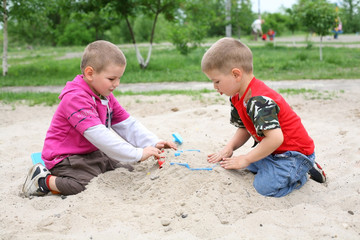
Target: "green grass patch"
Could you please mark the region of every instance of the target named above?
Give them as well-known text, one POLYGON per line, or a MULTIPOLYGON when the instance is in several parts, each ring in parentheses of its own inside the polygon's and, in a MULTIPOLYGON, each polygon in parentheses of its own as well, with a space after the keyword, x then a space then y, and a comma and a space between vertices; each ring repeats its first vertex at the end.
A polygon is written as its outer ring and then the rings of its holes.
POLYGON ((4 102, 6 104, 14 103, 18 102, 26 104, 30 106, 39 105, 43 104, 47 106, 52 106, 59 103, 59 97, 58 99, 59 94, 55 93, 50 93, 44 92, 46 93, 25 92, 18 93, 10 92, 0 92, 0 101, 4 102))
POLYGON ((320 91, 311 89, 307 89, 303 88, 297 89, 289 88, 291 89, 280 89, 277 91, 281 94, 292 95, 302 95, 305 99, 316 100, 330 100, 336 98, 338 98, 340 93, 341 94, 344 93, 344 90, 338 91, 320 91))
POLYGON ((358 67, 360 63, 360 49, 342 48, 333 48, 327 47, 323 48, 323 61, 319 60, 319 48, 312 48, 308 49, 304 48, 277 47, 269 48, 253 47, 252 49, 254 57, 254 73, 257 78, 264 80, 287 80, 310 79, 337 79, 341 78, 345 79, 358 78, 360 75, 360 68, 358 67))
MULTIPOLYGON (((347 42, 339 42, 336 40, 335 40, 331 42, 327 41, 323 41, 322 44, 323 48, 325 46, 330 46, 334 45, 341 46, 347 47, 346 46, 355 44, 359 44, 359 41, 347 42)), ((320 44, 320 42, 316 41, 310 41, 311 40, 307 41, 295 41, 296 44, 308 44, 310 42, 314 45, 317 46, 321 45, 320 44)), ((295 42, 293 41, 279 41, 275 43, 277 44, 275 45, 279 45, 292 44, 295 42)))
MULTIPOLYGON (((275 46, 271 43, 260 46, 250 46, 253 53, 254 63, 254 75, 261 80, 286 80, 309 79, 349 79, 360 78, 360 48, 341 48, 323 47, 323 61, 319 61, 319 47, 308 48, 304 47, 289 47, 275 46)), ((0 86, 30 86, 65 85, 66 81, 71 81, 80 71, 80 57, 83 47, 73 47, 65 48, 49 47, 47 48, 37 48, 32 50, 24 49, 12 49, 9 53, 9 68, 7 77, 0 76, 0 86), (69 58, 69 53, 78 53, 69 58)), ((200 65, 202 57, 208 47, 200 47, 186 56, 180 54, 171 46, 156 45, 153 49, 149 66, 142 70, 137 62, 134 48, 130 45, 129 47, 122 47, 128 62, 125 73, 121 80, 122 83, 159 82, 177 82, 200 81, 209 81, 202 72, 200 65)), ((147 48, 141 47, 143 56, 147 55, 147 48)))
POLYGON ((201 90, 167 90, 151 91, 135 92, 131 91, 127 91, 123 92, 117 91, 114 92, 114 96, 122 96, 126 95, 131 96, 135 95, 154 96, 158 96, 166 94, 173 95, 179 95, 194 96, 201 95, 201 94, 214 92, 214 90, 203 89, 201 90))
MULTIPOLYGON (((51 106, 58 104, 60 101, 58 97, 60 95, 57 93, 49 93, 45 92, 41 93, 35 92, 0 92, 0 101, 6 104, 19 103, 26 104, 30 106, 38 105, 42 105, 51 106)), ((197 98, 201 98, 202 94, 214 92, 214 90, 203 89, 201 90, 164 90, 143 92, 139 92, 125 91, 127 92, 114 91, 114 95, 118 97, 121 96, 131 96, 140 95, 153 96, 157 96, 165 94, 174 95, 182 95, 191 96, 197 98)))
MULTIPOLYGON (((60 100, 58 99, 59 93, 49 93, 45 92, 41 93, 33 92, 0 92, 0 101, 6 104, 19 103, 29 105, 29 106, 40 105, 52 106, 58 104, 60 100)), ((202 98, 203 94, 211 93, 215 90, 203 89, 201 90, 167 90, 151 91, 137 92, 129 91, 123 92, 119 91, 115 91, 114 94, 116 97, 125 96, 134 96, 138 95, 153 96, 158 96, 166 94, 171 95, 181 95, 192 96, 195 101, 202 98)), ((329 100, 340 97, 338 95, 345 92, 342 90, 337 92, 335 91, 321 91, 309 89, 302 88, 298 89, 289 88, 285 89, 279 89, 278 92, 285 95, 303 95, 304 99, 315 100, 329 100)))

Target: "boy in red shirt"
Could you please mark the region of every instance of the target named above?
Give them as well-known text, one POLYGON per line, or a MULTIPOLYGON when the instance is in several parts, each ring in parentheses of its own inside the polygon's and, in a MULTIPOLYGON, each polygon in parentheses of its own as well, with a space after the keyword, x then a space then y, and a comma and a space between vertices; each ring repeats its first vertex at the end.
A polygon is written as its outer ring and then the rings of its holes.
POLYGON ((203 71, 214 84, 214 88, 220 93, 230 96, 232 108, 231 115, 231 123, 237 127, 237 131, 227 145, 220 152, 208 155, 208 162, 215 163, 220 161, 220 165, 226 169, 247 169, 256 174, 254 181, 254 187, 261 194, 265 196, 282 197, 306 184, 308 172, 311 178, 318 182, 322 183, 326 181, 326 177, 320 166, 315 162, 314 143, 303 126, 299 117, 279 94, 254 77, 253 72, 253 59, 251 50, 239 41, 231 38, 223 38, 218 41, 204 54, 201 65, 203 71), (243 145, 252 136, 257 146, 245 155, 232 156, 234 151, 243 145))

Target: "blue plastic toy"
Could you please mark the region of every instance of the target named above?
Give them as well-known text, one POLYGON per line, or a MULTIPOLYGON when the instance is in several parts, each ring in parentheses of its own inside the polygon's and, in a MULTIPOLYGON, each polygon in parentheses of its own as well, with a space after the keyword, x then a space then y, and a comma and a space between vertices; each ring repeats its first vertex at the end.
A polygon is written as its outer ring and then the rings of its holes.
POLYGON ((170 165, 175 165, 175 164, 177 165, 184 166, 189 169, 192 170, 205 170, 209 171, 213 170, 213 168, 217 165, 216 163, 213 167, 199 168, 191 168, 188 163, 181 163, 175 162, 171 162, 170 165))
POLYGON ((41 152, 36 152, 38 153, 32 153, 31 156, 32 161, 33 165, 38 164, 36 163, 40 163, 44 166, 45 166, 44 162, 41 157, 41 152))
POLYGON ((179 133, 173 133, 172 135, 174 138, 174 142, 175 142, 181 145, 183 142, 183 140, 179 133))
POLYGON ((174 155, 177 156, 181 156, 179 155, 185 151, 193 151, 200 152, 200 150, 194 149, 190 149, 186 150, 177 150, 174 155))

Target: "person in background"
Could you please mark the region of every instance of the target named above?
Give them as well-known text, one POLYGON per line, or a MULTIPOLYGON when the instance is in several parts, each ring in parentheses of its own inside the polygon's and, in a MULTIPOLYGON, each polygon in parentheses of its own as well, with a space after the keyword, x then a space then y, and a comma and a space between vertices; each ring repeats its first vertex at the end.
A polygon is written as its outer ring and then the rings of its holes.
POLYGON ((256 19, 251 25, 252 31, 254 38, 254 39, 256 42, 258 37, 262 37, 263 34, 262 27, 261 25, 264 24, 265 21, 262 19, 256 19))
POLYGON ((270 41, 273 41, 275 36, 275 31, 274 30, 270 28, 267 33, 267 34, 269 37, 270 41))
POLYGON ((336 26, 333 31, 334 35, 334 39, 338 39, 338 35, 342 33, 343 33, 342 28, 342 23, 340 17, 339 17, 334 21, 336 22, 336 26))

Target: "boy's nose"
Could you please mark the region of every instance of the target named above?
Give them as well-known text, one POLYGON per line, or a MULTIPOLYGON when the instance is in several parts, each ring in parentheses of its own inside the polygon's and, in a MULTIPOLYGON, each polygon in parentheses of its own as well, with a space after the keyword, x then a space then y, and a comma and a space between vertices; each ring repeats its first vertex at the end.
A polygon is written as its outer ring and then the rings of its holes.
POLYGON ((116 88, 118 87, 120 83, 120 79, 119 79, 115 81, 114 81, 113 85, 115 89, 116 88))

